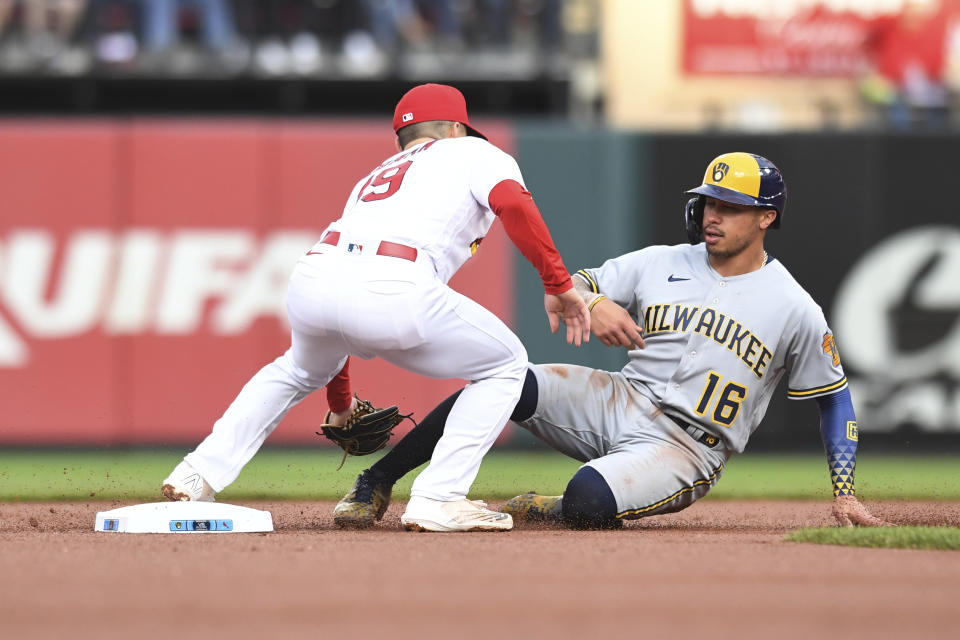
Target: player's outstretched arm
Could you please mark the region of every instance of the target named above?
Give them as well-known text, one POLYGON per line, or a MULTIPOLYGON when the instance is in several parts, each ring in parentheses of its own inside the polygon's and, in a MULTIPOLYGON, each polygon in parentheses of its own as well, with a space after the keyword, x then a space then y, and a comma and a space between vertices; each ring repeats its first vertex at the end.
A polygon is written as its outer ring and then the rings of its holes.
POLYGON ((849 527, 856 525, 865 526, 896 526, 870 514, 866 507, 855 497, 854 480, 859 433, 849 390, 845 388, 838 392, 817 398, 821 421, 821 434, 827 456, 835 498, 832 508, 832 513, 840 526, 849 527))
POLYGON ((894 524, 872 515, 860 501, 853 495, 838 495, 834 501, 832 511, 834 517, 840 526, 849 527, 856 525, 874 527, 897 526, 894 524))
POLYGON ((561 294, 545 294, 544 305, 552 333, 557 333, 561 319, 566 327, 566 341, 579 347, 583 342, 589 342, 591 323, 590 314, 582 298, 574 289, 569 289, 561 294))
POLYGON ((566 326, 566 341, 577 346, 589 340, 590 314, 582 298, 571 287, 571 279, 555 246, 544 221, 529 192, 515 180, 508 179, 499 183, 491 189, 488 199, 491 210, 501 219, 507 234, 516 246, 538 271, 543 282, 545 291, 544 305, 552 332, 557 333, 561 319, 566 326))

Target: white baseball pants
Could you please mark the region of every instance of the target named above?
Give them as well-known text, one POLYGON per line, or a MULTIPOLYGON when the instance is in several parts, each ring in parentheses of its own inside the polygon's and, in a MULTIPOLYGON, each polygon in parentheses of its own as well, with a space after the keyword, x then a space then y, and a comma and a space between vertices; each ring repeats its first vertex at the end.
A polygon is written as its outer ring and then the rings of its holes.
POLYGON ((186 459, 217 492, 232 483, 288 411, 313 391, 326 385, 352 354, 365 359, 379 357, 412 372, 434 378, 459 378, 470 381, 452 409, 428 467, 415 479, 411 494, 441 500, 456 500, 467 496, 484 456, 503 428, 520 395, 526 371, 527 353, 517 337, 493 313, 439 281, 424 252, 416 260, 349 252, 337 247, 318 246, 323 253, 302 257, 291 278, 286 301, 292 336, 291 349, 254 375, 215 425, 212 432, 186 459))

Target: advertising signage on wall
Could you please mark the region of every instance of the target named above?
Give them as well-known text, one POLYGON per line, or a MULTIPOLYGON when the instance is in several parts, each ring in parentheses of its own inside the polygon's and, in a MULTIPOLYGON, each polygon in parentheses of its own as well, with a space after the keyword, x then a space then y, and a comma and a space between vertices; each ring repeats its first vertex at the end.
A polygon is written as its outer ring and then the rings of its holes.
MULTIPOLYGON (((682 68, 688 74, 726 74, 858 76, 870 68, 887 64, 877 58, 876 46, 897 48, 902 44, 910 48, 947 47, 946 33, 953 29, 960 3, 952 0, 684 0, 682 68)), ((936 57, 935 53, 923 52, 924 58, 936 57)))
MULTIPOLYGON (((288 278, 298 258, 316 242, 325 226, 338 217, 349 192, 360 177, 395 152, 389 122, 344 121, 330 122, 231 120, 205 121, 136 119, 124 121, 0 121, 0 173, 3 177, 0 237, 0 444, 104 445, 194 443, 206 435, 248 378, 290 346, 285 301, 288 278)), ((378 360, 355 360, 350 368, 354 390, 379 406, 397 404, 421 417, 463 382, 422 378, 378 360)), ((512 317, 509 244, 500 226, 495 226, 476 255, 450 283, 509 322, 512 317)), ((326 410, 322 391, 297 407, 271 437, 270 443, 317 443, 315 432, 326 410)), ((483 129, 501 148, 512 150, 512 130, 504 123, 488 122, 483 129)))

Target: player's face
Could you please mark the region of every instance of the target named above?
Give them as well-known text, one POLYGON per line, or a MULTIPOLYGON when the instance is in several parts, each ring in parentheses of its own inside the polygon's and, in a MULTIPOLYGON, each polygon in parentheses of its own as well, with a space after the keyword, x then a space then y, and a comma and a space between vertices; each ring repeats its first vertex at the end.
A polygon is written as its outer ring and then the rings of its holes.
POLYGON ((738 255, 746 249, 762 239, 763 220, 769 213, 757 207, 729 203, 707 197, 705 201, 703 223, 705 244, 710 255, 720 258, 730 258, 738 255))

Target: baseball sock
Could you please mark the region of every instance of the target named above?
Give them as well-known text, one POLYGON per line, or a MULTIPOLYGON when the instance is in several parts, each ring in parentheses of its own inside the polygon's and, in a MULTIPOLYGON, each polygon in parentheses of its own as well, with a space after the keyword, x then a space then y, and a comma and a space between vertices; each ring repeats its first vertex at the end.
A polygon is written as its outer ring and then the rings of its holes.
POLYGON ((617 509, 615 498, 611 489, 601 474, 591 467, 585 466, 580 468, 567 485, 561 504, 563 521, 568 527, 580 529, 603 529, 618 528, 622 526, 622 521, 616 518, 617 509))
MULTIPOLYGON (((439 404, 385 455, 368 470, 376 476, 379 481, 394 483, 410 471, 429 461, 433 451, 442 434, 448 416, 461 391, 457 391, 439 404)), ((538 387, 535 375, 528 369, 520 398, 510 418, 515 421, 527 420, 535 412, 538 399, 538 387)))

